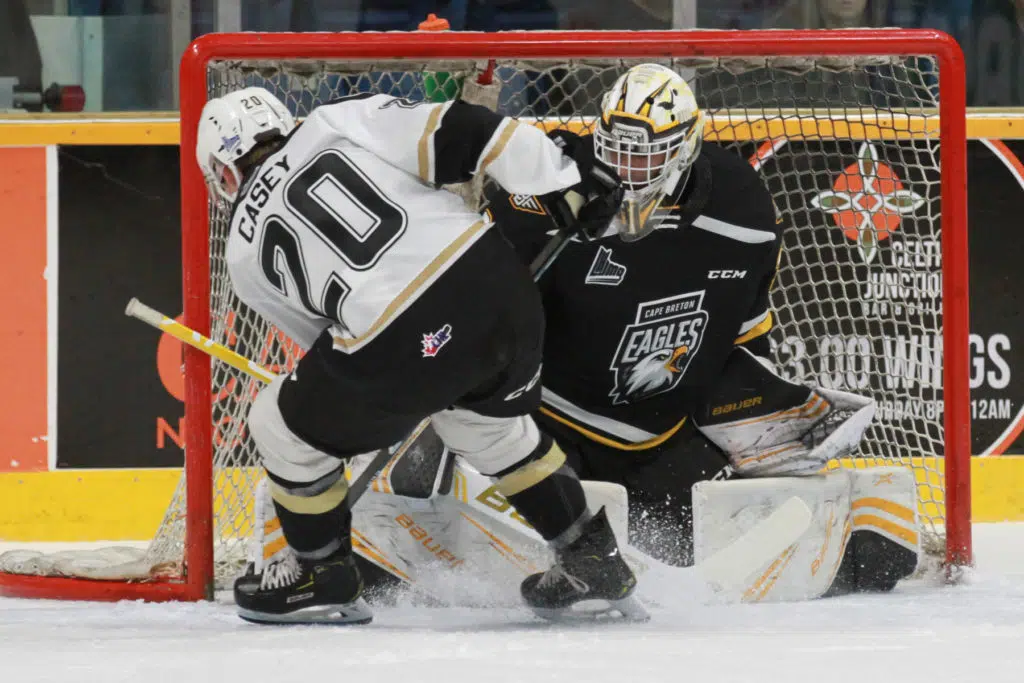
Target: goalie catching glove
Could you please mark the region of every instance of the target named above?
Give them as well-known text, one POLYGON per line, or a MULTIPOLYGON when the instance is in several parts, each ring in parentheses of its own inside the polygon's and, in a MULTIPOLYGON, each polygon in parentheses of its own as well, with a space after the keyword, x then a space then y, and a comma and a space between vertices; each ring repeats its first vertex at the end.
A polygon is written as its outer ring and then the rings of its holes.
POLYGON ((831 460, 847 455, 856 449, 874 414, 875 403, 872 399, 841 391, 795 384, 781 378, 748 350, 738 346, 729 357, 721 379, 693 416, 697 428, 727 455, 734 471, 743 477, 798 476, 816 474, 831 460))
POLYGON ((575 162, 582 178, 581 182, 564 191, 552 193, 539 198, 558 229, 586 240, 600 238, 618 211, 623 201, 624 189, 616 172, 608 165, 596 158, 590 136, 585 138, 563 130, 557 130, 548 135, 562 150, 564 154, 575 162))

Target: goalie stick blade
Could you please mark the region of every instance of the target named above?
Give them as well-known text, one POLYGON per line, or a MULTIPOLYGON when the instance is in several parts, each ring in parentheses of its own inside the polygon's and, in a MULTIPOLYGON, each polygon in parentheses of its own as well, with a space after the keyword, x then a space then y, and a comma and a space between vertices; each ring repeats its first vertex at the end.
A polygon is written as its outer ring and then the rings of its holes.
POLYGON ((812 521, 812 514, 806 503, 799 497, 793 496, 772 513, 730 544, 699 564, 697 568, 705 582, 714 590, 721 593, 742 590, 749 576, 784 551, 804 534, 812 521))

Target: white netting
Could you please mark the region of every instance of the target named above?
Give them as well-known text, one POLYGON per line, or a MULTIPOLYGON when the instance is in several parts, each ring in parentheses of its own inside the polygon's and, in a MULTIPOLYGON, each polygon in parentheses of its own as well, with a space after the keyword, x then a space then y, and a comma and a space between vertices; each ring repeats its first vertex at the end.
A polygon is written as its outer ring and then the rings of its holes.
MULTIPOLYGON (((789 377, 871 394, 879 401, 880 413, 862 448, 863 463, 909 463, 920 473, 923 516, 933 533, 942 526, 942 471, 935 457, 943 454, 940 353, 942 344, 937 93, 937 66, 930 57, 833 58, 789 58, 661 60, 687 77, 710 116, 707 136, 729 146, 757 167, 774 196, 781 219, 787 223, 784 251, 774 292, 776 323, 771 339, 778 365, 789 377)), ((486 62, 395 61, 370 63, 307 61, 210 63, 207 82, 210 98, 247 85, 261 85, 275 92, 300 118, 320 103, 355 92, 376 92, 435 100, 454 96, 465 79, 473 81, 488 67, 486 62)), ((258 388, 256 381, 214 361, 214 411, 213 426, 218 584, 235 573, 253 524, 252 496, 259 473, 257 455, 242 420, 258 388)), ((634 60, 497 62, 491 95, 499 112, 551 126, 586 127, 597 113, 600 96, 634 60)), ((233 296, 223 259, 227 216, 213 208, 210 215, 212 337, 278 372, 288 370, 297 358, 297 349, 233 296)), ((180 562, 184 552, 185 487, 183 478, 146 558, 152 565, 180 562)))

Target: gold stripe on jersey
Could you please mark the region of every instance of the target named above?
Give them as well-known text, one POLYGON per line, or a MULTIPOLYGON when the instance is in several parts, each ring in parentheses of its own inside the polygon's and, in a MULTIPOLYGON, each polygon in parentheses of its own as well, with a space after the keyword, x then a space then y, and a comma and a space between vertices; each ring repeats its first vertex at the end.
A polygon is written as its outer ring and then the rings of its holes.
POLYGON ((348 339, 335 335, 333 341, 335 348, 351 349, 364 343, 370 339, 386 326, 402 307, 433 277, 448 264, 461 249, 483 229, 491 224, 483 219, 474 223, 434 258, 388 305, 381 314, 368 328, 366 333, 352 339, 348 339))
POLYGON ((494 145, 481 162, 475 174, 480 174, 503 153, 513 133, 519 125, 519 122, 513 119, 509 119, 494 145))
POLYGON ((273 481, 269 483, 271 495, 273 500, 289 511, 299 514, 322 514, 332 511, 341 505, 348 493, 348 485, 345 477, 341 477, 334 484, 324 491, 313 496, 297 496, 273 481))
POLYGON ((443 105, 437 105, 432 110, 428 116, 425 127, 418 144, 418 163, 419 177, 425 182, 432 182, 433 170, 433 166, 431 162, 430 147, 430 142, 431 138, 436 131, 439 125, 440 119, 444 109, 443 105))
POLYGON ((495 486, 498 492, 507 497, 517 494, 534 486, 550 476, 565 464, 566 456, 557 443, 553 442, 545 456, 529 462, 499 479, 495 486))
POLYGON ((539 412, 582 434, 593 441, 612 448, 625 451, 641 451, 659 446, 673 436, 688 421, 686 416, 667 431, 650 439, 641 442, 631 443, 623 443, 609 438, 595 432, 590 429, 554 412, 549 408, 542 406, 539 412))
POLYGON ((770 310, 764 320, 753 327, 734 341, 734 345, 741 345, 767 333, 772 329, 774 321, 770 310))

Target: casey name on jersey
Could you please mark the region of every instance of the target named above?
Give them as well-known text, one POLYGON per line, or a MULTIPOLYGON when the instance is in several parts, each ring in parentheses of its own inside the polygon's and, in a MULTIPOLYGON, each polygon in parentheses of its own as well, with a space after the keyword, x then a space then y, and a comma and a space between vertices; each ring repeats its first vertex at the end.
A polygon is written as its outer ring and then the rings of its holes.
POLYGON ((637 401, 671 390, 678 385, 699 348, 709 317, 702 307, 705 291, 701 290, 663 299, 638 304, 635 321, 625 328, 610 366, 615 378, 615 385, 610 395, 616 405, 637 401))
POLYGON ((240 216, 237 222, 237 227, 240 235, 248 242, 252 242, 256 233, 260 213, 270 197, 270 193, 281 181, 290 170, 287 155, 282 155, 275 163, 266 167, 250 181, 252 189, 244 188, 239 194, 243 203, 239 210, 240 216))

